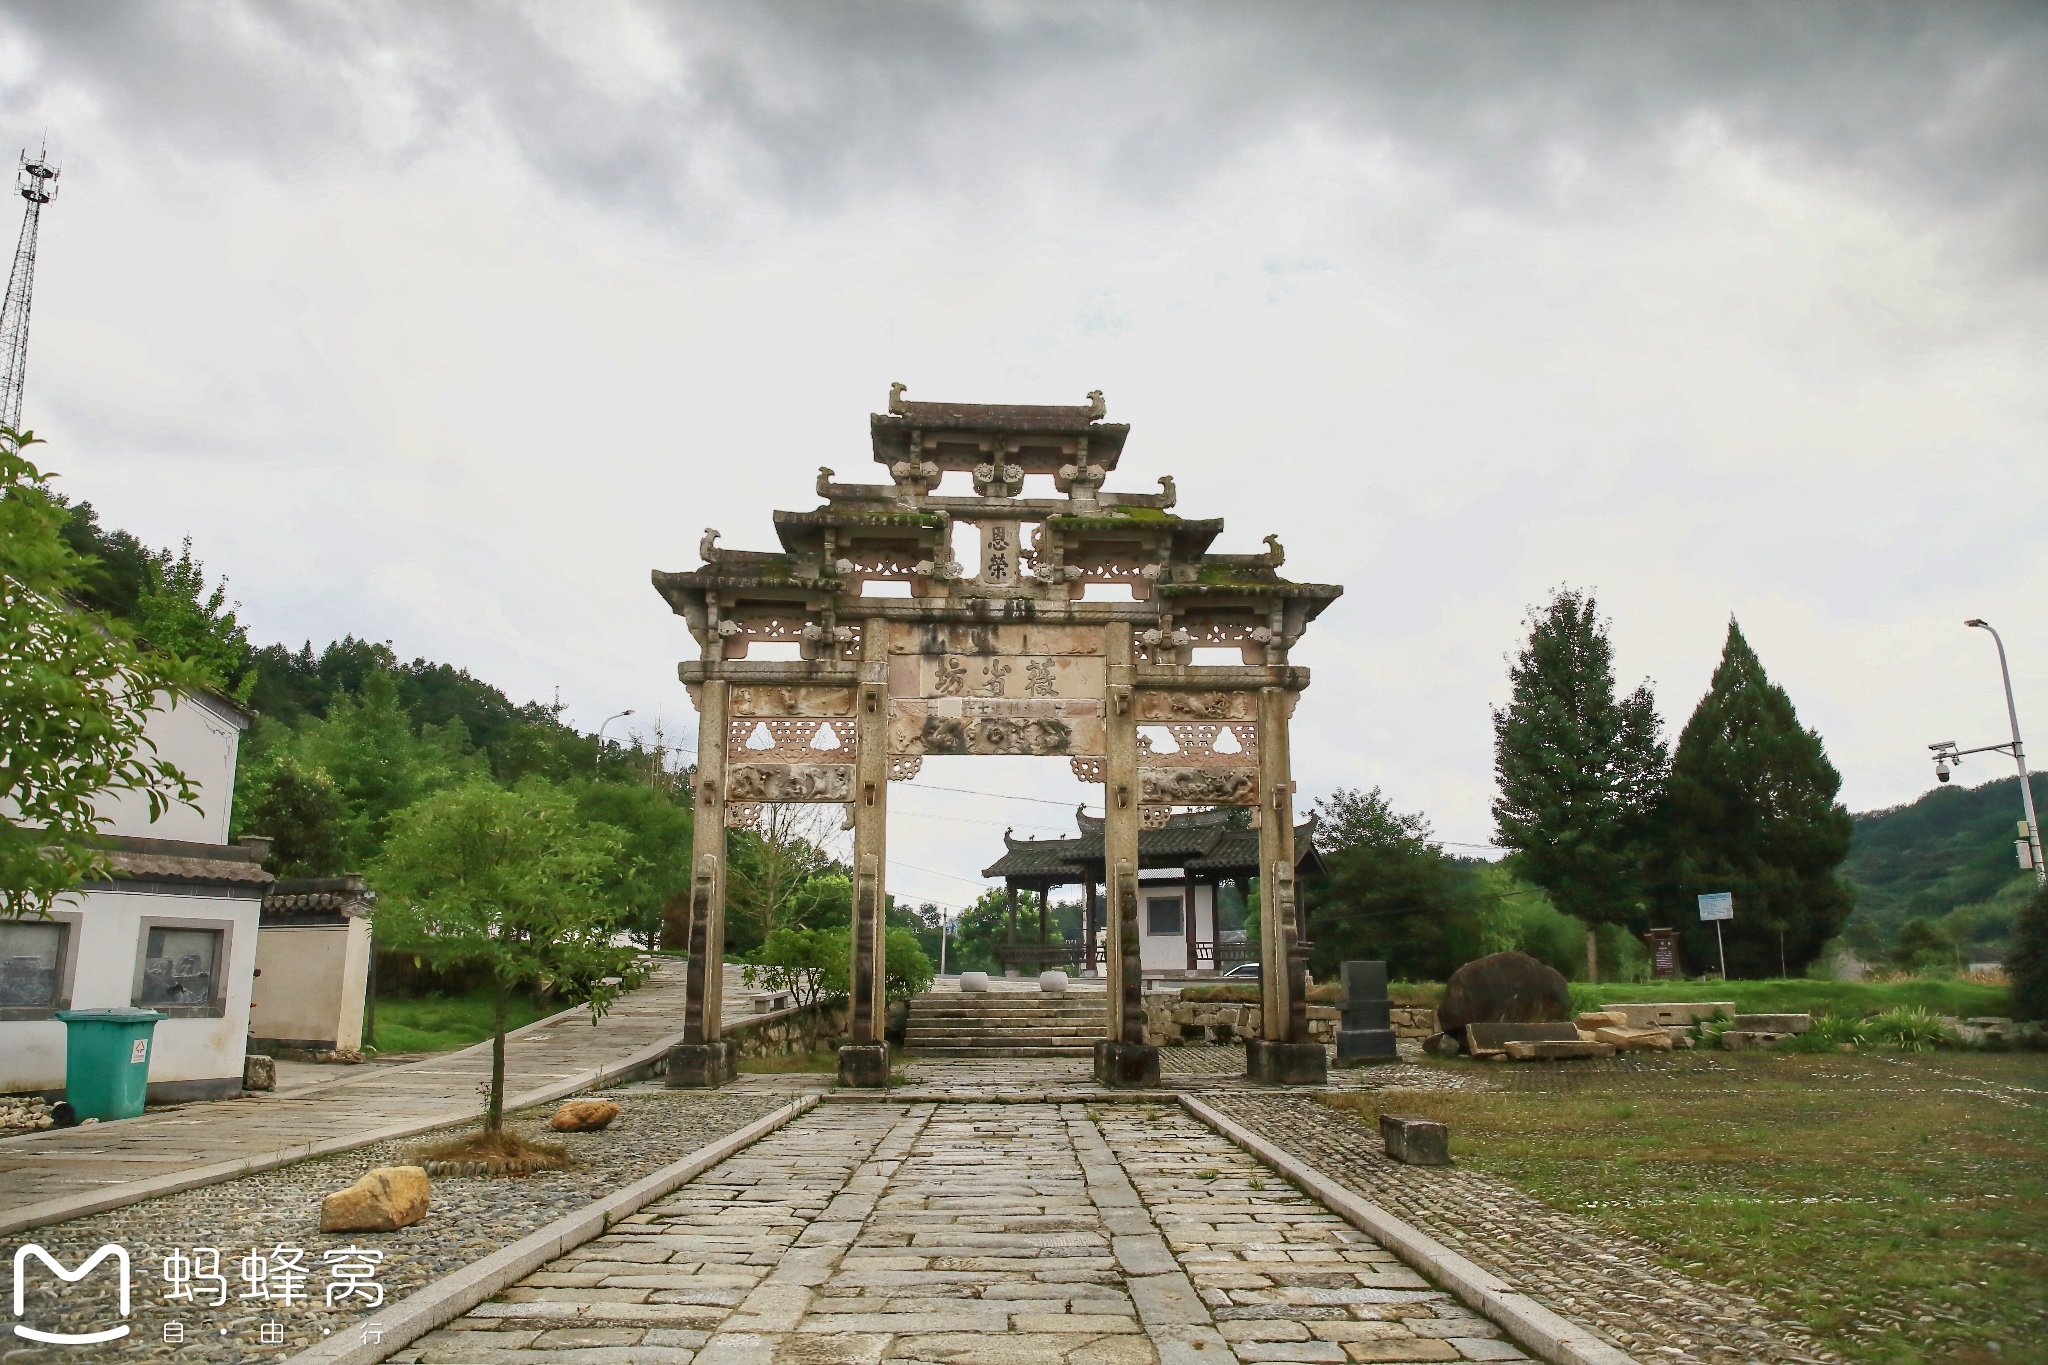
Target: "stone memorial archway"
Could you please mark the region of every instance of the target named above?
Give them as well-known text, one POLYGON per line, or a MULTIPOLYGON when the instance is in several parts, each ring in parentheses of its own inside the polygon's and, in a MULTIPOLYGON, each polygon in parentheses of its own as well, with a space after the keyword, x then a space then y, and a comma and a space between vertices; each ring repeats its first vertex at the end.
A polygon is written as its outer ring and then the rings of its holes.
POLYGON ((1107 422, 1100 392, 1084 407, 909 402, 900 383, 870 425, 873 452, 891 483, 841 483, 820 469, 815 511, 773 513, 780 552, 724 550, 707 530, 696 571, 653 574, 654 584, 702 648, 678 669, 700 713, 686 1039, 670 1056, 670 1084, 715 1086, 733 1074, 721 1026, 726 827, 753 824, 764 802, 831 802, 848 806, 854 833, 850 1045, 841 1051, 841 1080, 862 1086, 886 1083, 882 954, 888 782, 915 777, 924 755, 1009 754, 1065 757, 1083 781, 1104 783, 1108 1015, 1094 1070, 1105 1085, 1157 1084, 1157 1049, 1144 1043, 1138 962, 1138 830, 1179 807, 1247 806, 1260 833, 1262 1039, 1247 1043, 1248 1073, 1265 1081, 1321 1080, 1325 1055, 1306 1033, 1305 958, 1295 894, 1289 719, 1309 676, 1287 653, 1341 587, 1282 580, 1277 537, 1258 555, 1210 554, 1224 522, 1178 517, 1172 477, 1155 493, 1105 492, 1130 429, 1107 422), (958 534, 978 537, 979 571, 969 577, 954 552, 958 534), (795 659, 748 659, 751 645, 795 645, 795 659), (1124 585, 1129 600, 1091 600, 1094 584, 1124 585), (939 491, 946 474, 967 474, 973 493, 939 491), (1236 662, 1196 662, 1198 649, 1234 649, 1236 662), (1027 496, 1031 477, 1048 475, 1054 496, 1027 496), (882 596, 870 584, 907 584, 882 596))

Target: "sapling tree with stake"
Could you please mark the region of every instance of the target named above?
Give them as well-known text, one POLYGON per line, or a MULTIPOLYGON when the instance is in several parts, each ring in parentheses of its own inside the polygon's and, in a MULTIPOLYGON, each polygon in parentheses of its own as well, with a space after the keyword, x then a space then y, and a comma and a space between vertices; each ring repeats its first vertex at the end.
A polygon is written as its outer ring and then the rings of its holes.
POLYGON ((623 990, 639 984, 650 968, 639 951, 613 944, 629 912, 624 900, 606 891, 618 881, 624 838, 611 826, 582 821, 572 796, 535 777, 508 789, 480 777, 433 793, 402 812, 368 876, 380 895, 373 923, 380 946, 413 953, 439 966, 486 970, 494 990, 493 1055, 484 1132, 495 1137, 502 1128, 507 1005, 513 990, 549 987, 571 1001, 589 1004, 594 1024, 623 990))

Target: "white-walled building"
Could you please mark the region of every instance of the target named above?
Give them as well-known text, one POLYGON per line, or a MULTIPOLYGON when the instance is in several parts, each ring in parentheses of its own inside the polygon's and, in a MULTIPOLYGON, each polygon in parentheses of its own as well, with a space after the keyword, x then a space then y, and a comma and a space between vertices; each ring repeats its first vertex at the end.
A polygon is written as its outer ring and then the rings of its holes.
MULTIPOLYGON (((1258 835, 1232 810, 1171 815, 1162 826, 1140 829, 1139 905, 1141 970, 1149 977, 1212 974, 1258 957, 1258 933, 1218 929, 1218 909, 1234 896, 1240 897, 1258 870, 1258 835)), ((998 951, 1007 969, 1026 971, 1065 966, 1090 974, 1100 969, 1105 938, 1101 914, 1104 849, 1103 820, 1077 811, 1078 838, 1041 840, 1017 839, 1005 832, 1005 855, 983 871, 983 877, 1004 879, 1011 904, 1005 944, 998 951), (1049 946, 1044 921, 1018 923, 1017 892, 1036 891, 1043 906, 1054 889, 1072 884, 1084 888, 1081 941, 1049 946)), ((1296 827, 1297 870, 1320 871, 1313 838, 1315 819, 1296 827)))
POLYGON ((65 1085, 66 1026, 54 1017, 57 1010, 139 1006, 170 1016, 156 1025, 149 1063, 148 1100, 159 1103, 231 1096, 241 1091, 263 894, 273 879, 261 866, 269 841, 227 842, 239 741, 252 716, 233 702, 211 694, 188 694, 148 717, 146 732, 160 756, 179 766, 198 788, 196 807, 175 806, 152 823, 145 798, 124 793, 102 805, 113 876, 63 898, 49 920, 0 920, 0 1093, 42 1092, 54 1097, 65 1085))

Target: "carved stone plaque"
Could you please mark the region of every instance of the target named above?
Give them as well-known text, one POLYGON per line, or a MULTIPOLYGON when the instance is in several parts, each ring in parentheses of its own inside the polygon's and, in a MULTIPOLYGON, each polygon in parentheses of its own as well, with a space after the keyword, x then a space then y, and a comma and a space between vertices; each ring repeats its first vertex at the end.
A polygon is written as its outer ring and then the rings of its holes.
POLYGON ((852 799, 855 769, 853 765, 748 763, 730 767, 727 777, 727 800, 737 802, 843 802, 852 799))
POLYGON ((896 698, 922 698, 1101 699, 1106 689, 1106 660, 1099 656, 946 654, 930 655, 893 655, 889 667, 889 694, 896 698))
POLYGON ((890 699, 890 751, 892 755, 959 754, 1069 755, 1101 754, 1105 743, 1100 701, 968 698, 890 699))
POLYGON ((730 699, 731 713, 736 716, 800 716, 839 717, 854 715, 855 691, 850 687, 806 686, 736 685, 731 690, 730 699))
POLYGON ((1140 722, 1161 723, 1184 721, 1252 721, 1256 719, 1257 693, 1239 691, 1197 692, 1171 692, 1142 690, 1137 693, 1137 718, 1140 722))
POLYGON ((1147 766, 1139 769, 1141 805, 1256 805, 1258 800, 1257 774, 1255 769, 1159 768, 1147 766))
POLYGON ((894 655, 993 655, 1106 656, 1106 632, 1099 626, 1058 624, 990 624, 892 622, 889 626, 889 654, 894 655))

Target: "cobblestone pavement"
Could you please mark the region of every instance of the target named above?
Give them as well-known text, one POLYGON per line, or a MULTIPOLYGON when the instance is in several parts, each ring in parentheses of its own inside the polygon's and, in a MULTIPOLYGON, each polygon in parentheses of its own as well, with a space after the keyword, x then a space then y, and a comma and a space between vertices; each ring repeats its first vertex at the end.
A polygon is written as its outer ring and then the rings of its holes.
POLYGON ((1522 1360, 1491 1326, 1408 1272, 1395 1258, 1171 1107, 1063 1104, 828 1105, 785 1128, 393 1358, 447 1365, 552 1361, 591 1365, 905 1361, 1116 1365, 1120 1362, 1522 1360))
MULTIPOLYGON (((403 1122, 459 1118, 478 1109, 478 1085, 489 1078, 490 1046, 482 1045, 396 1067, 331 1067, 332 1080, 279 1093, 151 1110, 134 1119, 0 1140, 0 1218, 71 1196, 110 1193, 158 1177, 389 1127, 403 1122)), ((679 965, 665 962, 650 982, 621 998, 596 1027, 579 1011, 512 1038, 507 1046, 507 1094, 516 1095, 556 1083, 649 1046, 681 1029, 683 973, 679 965)), ((737 1015, 736 973, 728 973, 729 1015, 737 1015)))
POLYGON ((1330 1177, 1485 1267, 1553 1310, 1596 1330, 1631 1353, 1677 1364, 1840 1360, 1794 1324, 1774 1319, 1755 1301, 1661 1266, 1655 1246, 1617 1231, 1596 1228, 1542 1203, 1502 1179, 1462 1169, 1406 1166, 1387 1160, 1375 1135, 1357 1119, 1300 1095, 1220 1093, 1209 1098, 1218 1109, 1330 1177))
MULTIPOLYGON (((444 1177, 433 1180, 429 1217, 409 1229, 377 1234, 320 1233, 319 1200, 374 1167, 405 1161, 421 1138, 384 1142, 38 1229, 31 1236, 68 1266, 76 1266, 103 1244, 119 1243, 132 1257, 132 1334, 121 1341, 85 1349, 9 1339, 0 1356, 9 1365, 150 1359, 223 1365, 273 1361, 378 1315, 366 1291, 328 1305, 327 1252, 358 1244, 377 1256, 375 1282, 385 1305, 761 1117, 787 1099, 779 1095, 706 1092, 607 1092, 626 1107, 617 1121, 601 1133, 553 1134, 542 1127, 551 1107, 513 1118, 515 1131, 567 1145, 576 1165, 519 1179, 444 1177), (218 1253, 222 1282, 215 1293, 201 1282, 187 1301, 167 1300, 166 1256, 210 1247, 218 1253), (304 1298, 292 1304, 252 1297, 250 1290, 278 1291, 269 1274, 279 1246, 304 1250, 304 1298), (251 1253, 264 1257, 260 1284, 243 1265, 251 1253), (165 1343, 165 1326, 177 1322, 182 1343, 165 1343), (262 1342, 264 1322, 277 1323, 275 1344, 262 1342)), ((36 1276, 25 1319, 44 1331, 88 1332, 118 1321, 117 1279, 99 1271, 76 1286, 62 1287, 53 1275, 36 1276)))

